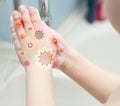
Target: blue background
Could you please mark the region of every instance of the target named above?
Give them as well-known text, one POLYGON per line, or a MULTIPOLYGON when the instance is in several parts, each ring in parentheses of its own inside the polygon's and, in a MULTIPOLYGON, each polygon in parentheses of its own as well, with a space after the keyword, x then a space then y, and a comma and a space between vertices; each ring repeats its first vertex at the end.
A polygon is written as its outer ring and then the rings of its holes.
MULTIPOLYGON (((60 23, 66 19, 71 13, 73 10, 79 6, 82 0, 51 0, 49 1, 50 5, 49 3, 50 7, 50 14, 52 17, 51 27, 55 28, 60 25, 60 23)), ((10 18, 11 14, 14 9, 14 5, 13 0, 6 0, 5 2, 1 3, 0 4, 0 40, 5 40, 11 42, 11 35, 9 30, 10 22, 10 18)), ((24 4, 28 6, 36 6, 34 7, 38 8, 38 0, 20 0, 21 4, 24 4)))

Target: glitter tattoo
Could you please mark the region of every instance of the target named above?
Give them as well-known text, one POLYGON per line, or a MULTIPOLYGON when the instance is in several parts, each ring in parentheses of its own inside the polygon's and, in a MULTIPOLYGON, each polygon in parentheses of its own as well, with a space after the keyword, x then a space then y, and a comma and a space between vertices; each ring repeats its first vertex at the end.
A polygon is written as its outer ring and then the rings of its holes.
POLYGON ((43 32, 39 30, 40 31, 36 31, 35 35, 36 39, 40 40, 41 39, 44 37, 44 33, 43 32))
POLYGON ((64 52, 64 48, 60 48, 59 51, 59 52, 63 53, 64 52))
POLYGON ((22 56, 25 54, 24 51, 21 51, 20 54, 22 56))
POLYGON ((25 34, 21 34, 20 37, 21 39, 25 39, 26 35, 25 34))
POLYGON ((31 64, 30 63, 27 59, 26 62, 25 60, 23 64, 26 68, 27 67, 31 64))
POLYGON ((24 25, 23 20, 19 19, 18 18, 15 22, 15 23, 17 27, 22 27, 20 26, 24 27, 24 25))
POLYGON ((28 43, 28 47, 31 48, 33 47, 33 44, 32 43, 28 43))
POLYGON ((46 66, 46 68, 50 66, 49 65, 53 64, 54 57, 55 55, 51 50, 43 49, 44 50, 39 52, 41 53, 36 57, 39 58, 38 62, 40 62, 42 66, 46 66))
POLYGON ((28 30, 32 30, 33 28, 32 27, 28 27, 28 30))
POLYGON ((57 39, 55 38, 53 38, 52 41, 53 44, 57 45, 57 39))

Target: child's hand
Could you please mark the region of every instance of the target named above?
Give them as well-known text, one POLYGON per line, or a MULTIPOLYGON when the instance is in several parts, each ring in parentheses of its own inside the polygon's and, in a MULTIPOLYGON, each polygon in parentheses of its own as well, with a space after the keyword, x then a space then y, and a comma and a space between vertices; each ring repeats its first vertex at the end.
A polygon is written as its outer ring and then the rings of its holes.
POLYGON ((57 49, 56 57, 54 63, 54 67, 59 69, 64 70, 64 68, 69 67, 70 64, 69 63, 70 61, 69 60, 73 61, 71 60, 71 56, 73 52, 71 51, 75 51, 69 46, 68 45, 62 37, 61 35, 60 35, 54 30, 49 27, 44 23, 44 28, 48 31, 49 31, 51 37, 52 37, 51 34, 52 35, 56 38, 55 42, 53 38, 53 43, 56 45, 57 49))
POLYGON ((34 7, 30 7, 29 9, 26 9, 26 7, 22 5, 22 6, 19 7, 19 11, 14 11, 12 15, 13 17, 14 25, 11 25, 11 31, 14 45, 20 61, 22 65, 26 68, 28 68, 33 65, 35 66, 44 67, 49 68, 47 67, 52 67, 56 53, 56 46, 53 44, 52 40, 54 37, 53 33, 51 36, 48 29, 44 28, 44 25, 40 18, 39 14, 38 13, 34 7))

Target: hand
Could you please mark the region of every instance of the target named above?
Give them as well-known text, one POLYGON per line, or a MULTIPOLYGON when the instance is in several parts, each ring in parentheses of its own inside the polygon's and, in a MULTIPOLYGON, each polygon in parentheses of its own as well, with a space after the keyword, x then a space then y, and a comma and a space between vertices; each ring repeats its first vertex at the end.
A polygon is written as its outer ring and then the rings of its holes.
POLYGON ((43 27, 45 26, 44 25, 37 11, 34 7, 30 7, 28 10, 24 5, 20 5, 22 6, 19 6, 19 11, 14 11, 12 15, 14 24, 13 26, 12 24, 10 29, 12 34, 13 41, 14 47, 15 45, 16 52, 22 65, 25 67, 23 68, 28 68, 32 66, 33 65, 40 66, 38 67, 43 67, 47 68, 52 67, 56 53, 56 47, 52 42, 53 37, 54 39, 54 35, 50 35, 52 34, 48 32, 50 31, 43 27))
POLYGON ((55 42, 53 38, 53 43, 55 44, 57 48, 57 52, 56 57, 54 63, 54 67, 59 69, 64 70, 64 68, 69 67, 70 63, 69 65, 70 60, 69 62, 70 59, 72 62, 71 57, 72 56, 74 55, 74 50, 68 45, 60 34, 59 34, 54 30, 49 27, 44 23, 43 25, 47 32, 48 30, 49 32, 51 37, 53 37, 51 35, 54 35, 55 40, 55 42))

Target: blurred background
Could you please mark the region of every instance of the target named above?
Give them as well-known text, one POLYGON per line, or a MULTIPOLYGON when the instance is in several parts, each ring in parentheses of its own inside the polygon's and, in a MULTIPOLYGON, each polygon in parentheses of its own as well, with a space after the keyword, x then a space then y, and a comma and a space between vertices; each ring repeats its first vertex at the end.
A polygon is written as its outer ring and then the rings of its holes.
MULTIPOLYGON (((111 25, 108 19, 105 11, 105 7, 104 0, 0 0, 0 106, 25 106, 25 72, 19 61, 15 52, 14 45, 13 47, 11 36, 9 29, 10 25, 10 18, 12 11, 17 9, 20 4, 24 4, 28 7, 31 6, 35 6, 39 11, 42 18, 50 27, 54 29, 62 35, 68 44, 94 63, 102 68, 106 69, 108 71, 118 74, 120 73, 120 69, 119 65, 120 61, 120 38, 118 33, 114 29, 111 25)), ((103 106, 79 85, 78 85, 61 72, 60 70, 54 69, 53 73, 54 79, 54 86, 57 103, 57 106, 103 106)))
MULTIPOLYGON (((43 10, 42 9, 42 5, 45 5, 40 3, 44 2, 44 0, 43 0, 0 0, 0 30, 1 28, 0 35, 0 39, 2 40, 11 41, 10 33, 9 28, 10 24, 10 20, 9 19, 13 10, 16 9, 17 9, 18 5, 23 4, 24 4, 28 7, 29 6, 35 6, 39 11, 40 12, 42 13, 43 10)), ((48 8, 48 14, 47 16, 51 17, 50 22, 51 20, 52 27, 55 28, 59 26, 71 13, 75 9, 81 4, 82 0, 74 0, 74 3, 73 0, 46 0, 47 1, 46 5, 50 6, 48 8)), ((44 14, 40 14, 42 15, 44 14)))
MULTIPOLYGON (((66 20, 67 20, 70 15, 78 8, 79 8, 78 11, 79 13, 75 15, 78 15, 80 19, 83 16, 88 22, 92 23, 96 20, 102 21, 106 19, 106 15, 104 9, 104 0, 70 0, 45 0, 48 2, 44 2, 44 0, 10 0, 0 0, 0 30, 1 28, 0 34, 0 38, 1 40, 5 40, 10 42, 11 40, 9 28, 10 24, 10 20, 9 19, 11 15, 12 11, 16 9, 17 11, 17 7, 21 4, 25 4, 28 8, 30 6, 34 6, 38 9, 41 14, 42 17, 44 18, 48 17, 48 19, 50 22, 50 26, 54 28, 56 28, 60 26, 66 20), (43 10, 43 6, 44 4, 46 8, 48 8, 46 17, 44 16, 42 12, 45 10, 43 10), (81 6, 82 8, 82 9, 80 8, 81 6)), ((73 24, 75 19, 72 21, 71 21, 69 25, 73 24)))

